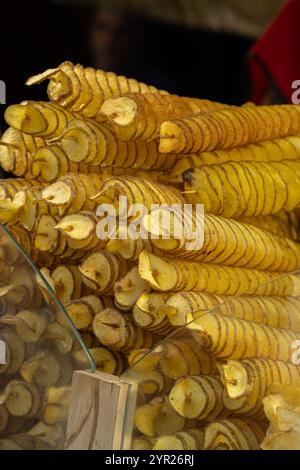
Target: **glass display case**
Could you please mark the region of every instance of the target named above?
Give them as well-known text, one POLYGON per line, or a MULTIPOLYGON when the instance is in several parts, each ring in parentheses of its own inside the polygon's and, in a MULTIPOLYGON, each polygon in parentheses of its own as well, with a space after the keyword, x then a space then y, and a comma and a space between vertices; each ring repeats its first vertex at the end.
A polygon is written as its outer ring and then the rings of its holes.
MULTIPOLYGON (((258 450, 264 442, 269 425, 264 409, 264 400, 273 384, 300 387, 300 273, 277 276, 270 282, 236 297, 228 297, 196 292, 148 293, 151 301, 151 322, 148 317, 145 326, 153 333, 154 345, 151 350, 135 349, 128 353, 129 368, 119 377, 97 371, 95 364, 68 315, 39 271, 4 226, 0 226, 0 256, 1 270, 0 293, 0 450, 78 449, 169 450, 258 450)), ((143 318, 143 302, 139 314, 143 318)))
POLYGON ((38 269, 5 227, 0 225, 0 264, 1 268, 0 287, 0 450, 26 450, 63 449, 64 447, 70 393, 73 371, 80 369, 95 370, 95 365, 75 328, 63 307, 38 269))

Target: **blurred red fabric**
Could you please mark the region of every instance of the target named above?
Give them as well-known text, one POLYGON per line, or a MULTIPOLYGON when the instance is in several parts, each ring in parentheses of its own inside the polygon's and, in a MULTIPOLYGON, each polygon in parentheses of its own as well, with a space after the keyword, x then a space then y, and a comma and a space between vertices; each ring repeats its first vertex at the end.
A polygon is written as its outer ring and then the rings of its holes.
POLYGON ((293 92, 292 83, 296 80, 300 80, 300 0, 289 0, 269 27, 264 34, 251 49, 250 64, 250 68, 252 79, 252 99, 255 103, 259 103, 269 89, 270 81, 275 86, 287 102, 291 102, 293 92))

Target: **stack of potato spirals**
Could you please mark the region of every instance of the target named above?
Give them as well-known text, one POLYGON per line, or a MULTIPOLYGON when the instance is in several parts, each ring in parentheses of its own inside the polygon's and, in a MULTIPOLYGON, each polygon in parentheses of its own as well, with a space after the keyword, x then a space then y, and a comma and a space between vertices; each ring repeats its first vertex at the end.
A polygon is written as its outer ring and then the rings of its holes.
MULTIPOLYGON (((164 343, 136 367, 143 402, 137 410, 134 448, 203 449, 220 448, 257 449, 265 436, 266 420, 262 404, 272 382, 300 387, 300 368, 292 362, 293 345, 300 335, 300 279, 292 273, 300 269, 299 220, 296 213, 300 205, 300 107, 290 105, 257 107, 250 103, 238 108, 200 99, 178 97, 131 79, 65 62, 56 68, 29 79, 27 85, 48 81, 49 102, 26 102, 8 107, 4 116, 9 126, 0 141, 0 160, 2 167, 19 178, 0 181, 0 222, 5 223, 38 265, 79 330, 99 369, 114 374, 120 374, 175 329, 188 325, 183 335, 179 334, 164 343), (96 207, 109 203, 121 215, 120 196, 126 196, 131 204, 143 204, 149 211, 153 205, 205 204, 204 246, 190 250, 183 230, 181 239, 161 237, 162 227, 155 225, 153 212, 144 220, 149 239, 134 239, 128 235, 102 240, 98 235, 100 217, 96 207)), ((192 228, 198 223, 194 212, 189 219, 192 228)))

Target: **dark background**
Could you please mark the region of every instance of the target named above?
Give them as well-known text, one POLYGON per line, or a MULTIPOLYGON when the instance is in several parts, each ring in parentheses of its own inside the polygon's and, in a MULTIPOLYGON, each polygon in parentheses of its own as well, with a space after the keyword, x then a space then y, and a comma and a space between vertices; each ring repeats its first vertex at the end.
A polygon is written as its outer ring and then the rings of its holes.
MULTIPOLYGON (((127 66, 116 67, 116 72, 126 74, 160 87, 167 87, 169 91, 182 95, 206 98, 232 104, 240 104, 250 98, 250 89, 247 66, 247 55, 253 40, 239 36, 188 29, 169 25, 146 21, 141 18, 134 18, 143 37, 133 38, 130 54, 137 59, 127 66), (139 50, 136 55, 135 43, 139 50)), ((22 2, 1 2, 1 25, 0 29, 1 45, 0 79, 5 81, 7 89, 7 104, 15 103, 25 99, 47 99, 45 84, 34 87, 25 87, 25 81, 31 75, 59 65, 62 61, 67 60, 87 66, 93 66, 89 42, 89 31, 93 14, 87 7, 65 6, 45 0, 36 1, 30 0, 22 2)), ((0 125, 3 129, 3 114, 4 106, 0 106, 1 118, 0 125)), ((136 34, 134 29, 127 34, 136 34)))

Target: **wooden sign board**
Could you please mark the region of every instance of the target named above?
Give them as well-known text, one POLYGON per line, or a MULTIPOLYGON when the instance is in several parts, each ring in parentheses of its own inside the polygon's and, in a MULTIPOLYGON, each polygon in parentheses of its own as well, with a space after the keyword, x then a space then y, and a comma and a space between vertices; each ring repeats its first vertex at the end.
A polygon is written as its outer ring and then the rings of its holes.
POLYGON ((69 413, 67 428, 67 435, 65 447, 68 450, 113 450, 130 449, 133 426, 137 392, 137 383, 126 381, 111 375, 99 372, 93 373, 82 371, 76 371, 73 376, 69 413))

